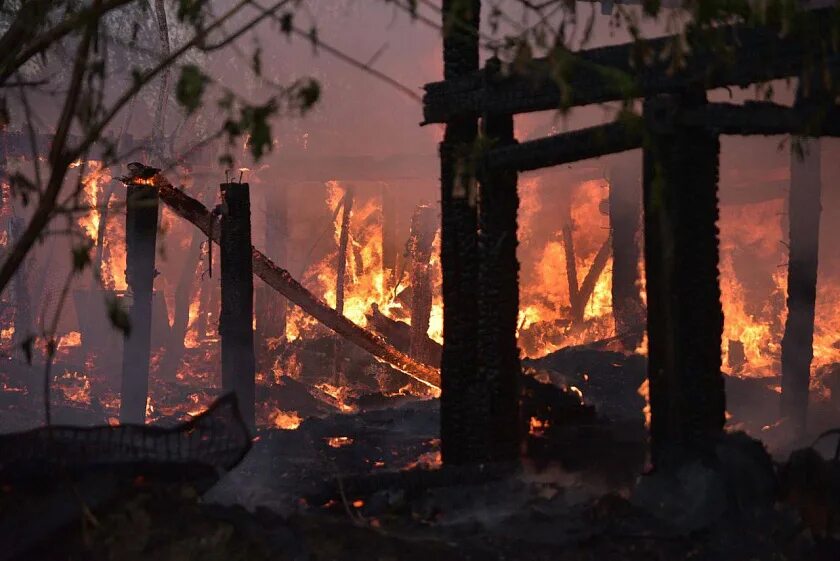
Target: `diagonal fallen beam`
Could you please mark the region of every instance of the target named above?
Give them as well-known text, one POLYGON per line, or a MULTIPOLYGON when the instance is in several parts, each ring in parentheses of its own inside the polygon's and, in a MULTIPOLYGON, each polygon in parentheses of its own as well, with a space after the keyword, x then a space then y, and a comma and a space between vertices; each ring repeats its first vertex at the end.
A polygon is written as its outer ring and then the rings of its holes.
MULTIPOLYGON (((289 272, 275 264, 261 252, 252 246, 253 271, 255 275, 331 330, 414 379, 437 391, 440 386, 440 373, 438 369, 421 363, 396 349, 382 338, 357 325, 343 315, 339 314, 293 278, 289 272)), ((152 180, 159 190, 160 200, 179 216, 193 224, 218 245, 220 238, 220 226, 203 204, 172 185, 159 173, 152 180)), ((124 181, 131 182, 132 178, 123 178, 124 181)))

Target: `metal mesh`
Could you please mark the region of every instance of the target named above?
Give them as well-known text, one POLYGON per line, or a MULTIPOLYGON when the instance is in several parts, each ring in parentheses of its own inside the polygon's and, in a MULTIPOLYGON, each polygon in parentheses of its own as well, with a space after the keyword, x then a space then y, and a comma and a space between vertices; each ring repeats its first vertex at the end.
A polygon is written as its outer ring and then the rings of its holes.
POLYGON ((76 469, 101 465, 114 465, 138 463, 196 463, 227 471, 234 467, 249 450, 251 442, 248 430, 239 412, 235 396, 229 393, 211 405, 207 411, 189 421, 170 428, 136 425, 85 427, 54 426, 40 428, 25 432, 0 435, 0 472, 25 473, 29 470, 40 470, 52 466, 60 466, 70 469, 76 469))

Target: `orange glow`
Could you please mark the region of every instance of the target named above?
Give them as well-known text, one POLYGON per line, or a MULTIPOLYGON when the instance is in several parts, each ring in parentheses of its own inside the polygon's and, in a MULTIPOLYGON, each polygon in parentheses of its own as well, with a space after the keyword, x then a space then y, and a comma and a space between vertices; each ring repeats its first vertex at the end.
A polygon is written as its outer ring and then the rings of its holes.
POLYGON ((531 416, 529 424, 529 434, 532 436, 544 436, 546 430, 549 428, 550 424, 548 420, 544 420, 531 416))
POLYGON ((353 444, 354 440, 352 438, 344 436, 338 437, 330 437, 326 440, 329 447, 336 448, 340 448, 348 446, 353 444))
POLYGON ((287 430, 293 430, 299 427, 303 420, 296 411, 290 411, 288 412, 277 409, 269 416, 270 422, 277 428, 287 430))

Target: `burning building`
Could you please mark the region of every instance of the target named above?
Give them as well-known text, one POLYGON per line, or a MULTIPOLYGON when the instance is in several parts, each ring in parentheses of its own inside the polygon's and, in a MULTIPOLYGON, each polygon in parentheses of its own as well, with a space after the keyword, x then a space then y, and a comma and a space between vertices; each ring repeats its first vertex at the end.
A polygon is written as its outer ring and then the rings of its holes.
MULTIPOLYGON (((831 535, 829 506, 803 491, 799 469, 831 480, 837 468, 811 449, 777 473, 758 438, 779 458, 836 425, 840 410, 840 334, 836 311, 840 256, 828 240, 836 236, 837 112, 833 90, 804 60, 818 51, 827 76, 834 76, 836 51, 786 32, 772 19, 693 28, 691 33, 569 51, 511 57, 482 56, 481 1, 426 6, 457 22, 443 34, 443 82, 436 43, 418 58, 424 80, 423 127, 406 143, 372 97, 349 96, 381 130, 351 114, 340 125, 317 113, 271 138, 246 118, 226 129, 250 128, 237 142, 202 139, 189 116, 165 139, 166 108, 141 125, 124 126, 115 144, 131 147, 136 158, 115 162, 107 150, 74 159, 64 188, 73 192, 64 235, 52 237, 26 257, 0 301, 0 428, 9 435, 0 444, 18 470, 45 455, 62 470, 149 462, 169 466, 191 480, 213 479, 201 470, 236 470, 205 495, 221 502, 274 507, 285 514, 345 512, 355 526, 378 530, 393 510, 438 531, 463 514, 453 497, 434 496, 487 485, 510 506, 524 484, 543 508, 580 478, 587 486, 587 515, 666 521, 688 532, 788 499, 813 530, 831 535), (775 101, 743 99, 725 88, 772 82, 782 91, 775 101), (265 159, 253 159, 255 145, 275 152, 265 159), (606 118, 591 111, 592 104, 610 104, 606 118), (561 124, 556 109, 580 112, 561 124), (56 266, 57 256, 70 253, 72 263, 56 266), (719 61, 714 40, 731 56, 719 61), (679 65, 669 58, 685 42, 679 65)), ((21 177, 37 172, 56 135, 8 128, 2 132, 4 176, 0 214, 0 247, 10 255, 34 216, 21 193, 21 177)), ((834 8, 818 8, 807 22, 827 36, 834 8)), ((256 93, 271 84, 228 84, 256 93)))

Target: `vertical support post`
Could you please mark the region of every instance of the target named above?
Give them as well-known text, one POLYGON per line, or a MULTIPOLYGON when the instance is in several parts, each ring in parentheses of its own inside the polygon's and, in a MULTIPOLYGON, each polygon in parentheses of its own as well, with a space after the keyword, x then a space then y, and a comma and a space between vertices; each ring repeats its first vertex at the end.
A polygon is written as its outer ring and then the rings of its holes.
POLYGON ((813 354, 813 340, 818 263, 821 202, 821 168, 820 141, 816 139, 802 139, 798 147, 794 142, 790 157, 791 182, 789 200, 789 240, 787 316, 781 347, 782 382, 781 409, 782 416, 789 420, 796 434, 802 434, 806 429, 809 394, 810 370, 813 354))
MULTIPOLYGON (((20 266, 15 274, 12 285, 15 305, 13 345, 19 350, 22 344, 33 335, 33 318, 32 301, 30 296, 29 273, 29 260, 25 259, 20 266)), ((14 244, 21 236, 25 228, 25 220, 14 213, 11 218, 9 231, 10 237, 10 244, 14 244)))
POLYGON ((392 290, 395 282, 394 276, 397 268, 397 255, 398 251, 397 236, 397 211, 395 197, 392 186, 384 183, 381 190, 382 206, 382 258, 383 276, 385 283, 385 289, 388 291, 392 290))
POLYGON ((613 260, 612 269, 612 303, 615 331, 626 351, 634 351, 642 341, 644 333, 644 305, 640 296, 639 270, 642 205, 641 156, 638 152, 618 155, 618 161, 611 171, 609 191, 609 214, 613 260))
MULTIPOLYGON (((257 347, 260 370, 269 371, 273 365, 273 352, 277 341, 282 340, 285 335, 288 304, 286 298, 260 281, 256 294, 256 332, 258 339, 257 347)), ((265 234, 266 255, 274 262, 284 268, 288 268, 288 206, 287 202, 288 184, 281 184, 267 192, 265 198, 266 209, 265 234)))
POLYGON ((648 371, 650 395, 652 460, 656 466, 682 461, 687 457, 711 454, 725 423, 725 400, 723 379, 720 371, 723 318, 718 280, 718 198, 719 138, 701 127, 678 126, 673 123, 673 115, 684 106, 706 103, 705 92, 700 92, 695 96, 661 96, 645 101, 644 112, 649 141, 644 150, 644 244, 648 314, 648 371))
POLYGON ((429 354, 429 349, 427 333, 429 326, 433 296, 432 291, 429 264, 435 233, 437 229, 437 213, 434 207, 425 204, 417 207, 412 218, 410 239, 411 279, 412 292, 410 313, 411 317, 410 354, 414 359, 427 364, 433 364, 432 358, 429 354))
POLYGON ((246 423, 255 430, 255 363, 253 329, 253 281, 249 183, 226 183, 221 185, 222 210, 221 217, 220 259, 221 273, 221 309, 219 321, 219 331, 221 338, 222 372, 222 387, 225 392, 233 392, 237 395, 240 411, 246 423))
POLYGON ((562 230, 563 242, 570 307, 573 325, 578 326, 582 324, 584 317, 585 305, 581 303, 577 270, 576 258, 573 233, 574 227, 571 212, 571 193, 567 191, 562 202, 562 230))
POLYGON ((354 198, 354 193, 352 187, 347 187, 343 200, 343 207, 336 268, 336 310, 339 314, 343 314, 345 281, 347 260, 347 251, 349 240, 349 235, 350 223, 354 198))
POLYGON ((130 330, 124 342, 123 355, 120 416, 121 423, 144 424, 148 390, 151 338, 153 287, 155 272, 156 235, 158 226, 159 202, 156 185, 132 185, 127 185, 126 208, 126 275, 131 300, 129 316, 130 330))
MULTIPOLYGON (((475 393, 476 408, 470 412, 479 441, 475 450, 470 450, 476 460, 503 461, 515 460, 520 454, 520 439, 523 431, 519 417, 519 378, 522 373, 516 335, 519 307, 518 262, 516 254, 517 244, 517 215, 519 204, 517 188, 517 172, 513 170, 499 170, 492 173, 481 173, 479 192, 478 240, 479 267, 478 284, 478 386, 470 389, 475 393)), ((513 115, 486 115, 483 120, 483 133, 489 145, 502 146, 515 144, 513 115)))
MULTIPOLYGON (((474 175, 469 159, 477 134, 477 118, 473 115, 461 115, 448 122, 440 145, 442 225, 441 238, 442 292, 444 308, 444 338, 441 363, 441 450, 443 463, 460 464, 475 461, 471 423, 474 416, 470 405, 473 391, 482 384, 477 375, 476 357, 477 303, 476 287, 477 283, 477 218, 474 175)), ((478 70, 479 54, 478 30, 481 4, 480 0, 443 0, 442 8, 444 36, 443 41, 444 79, 451 80, 478 70)))

